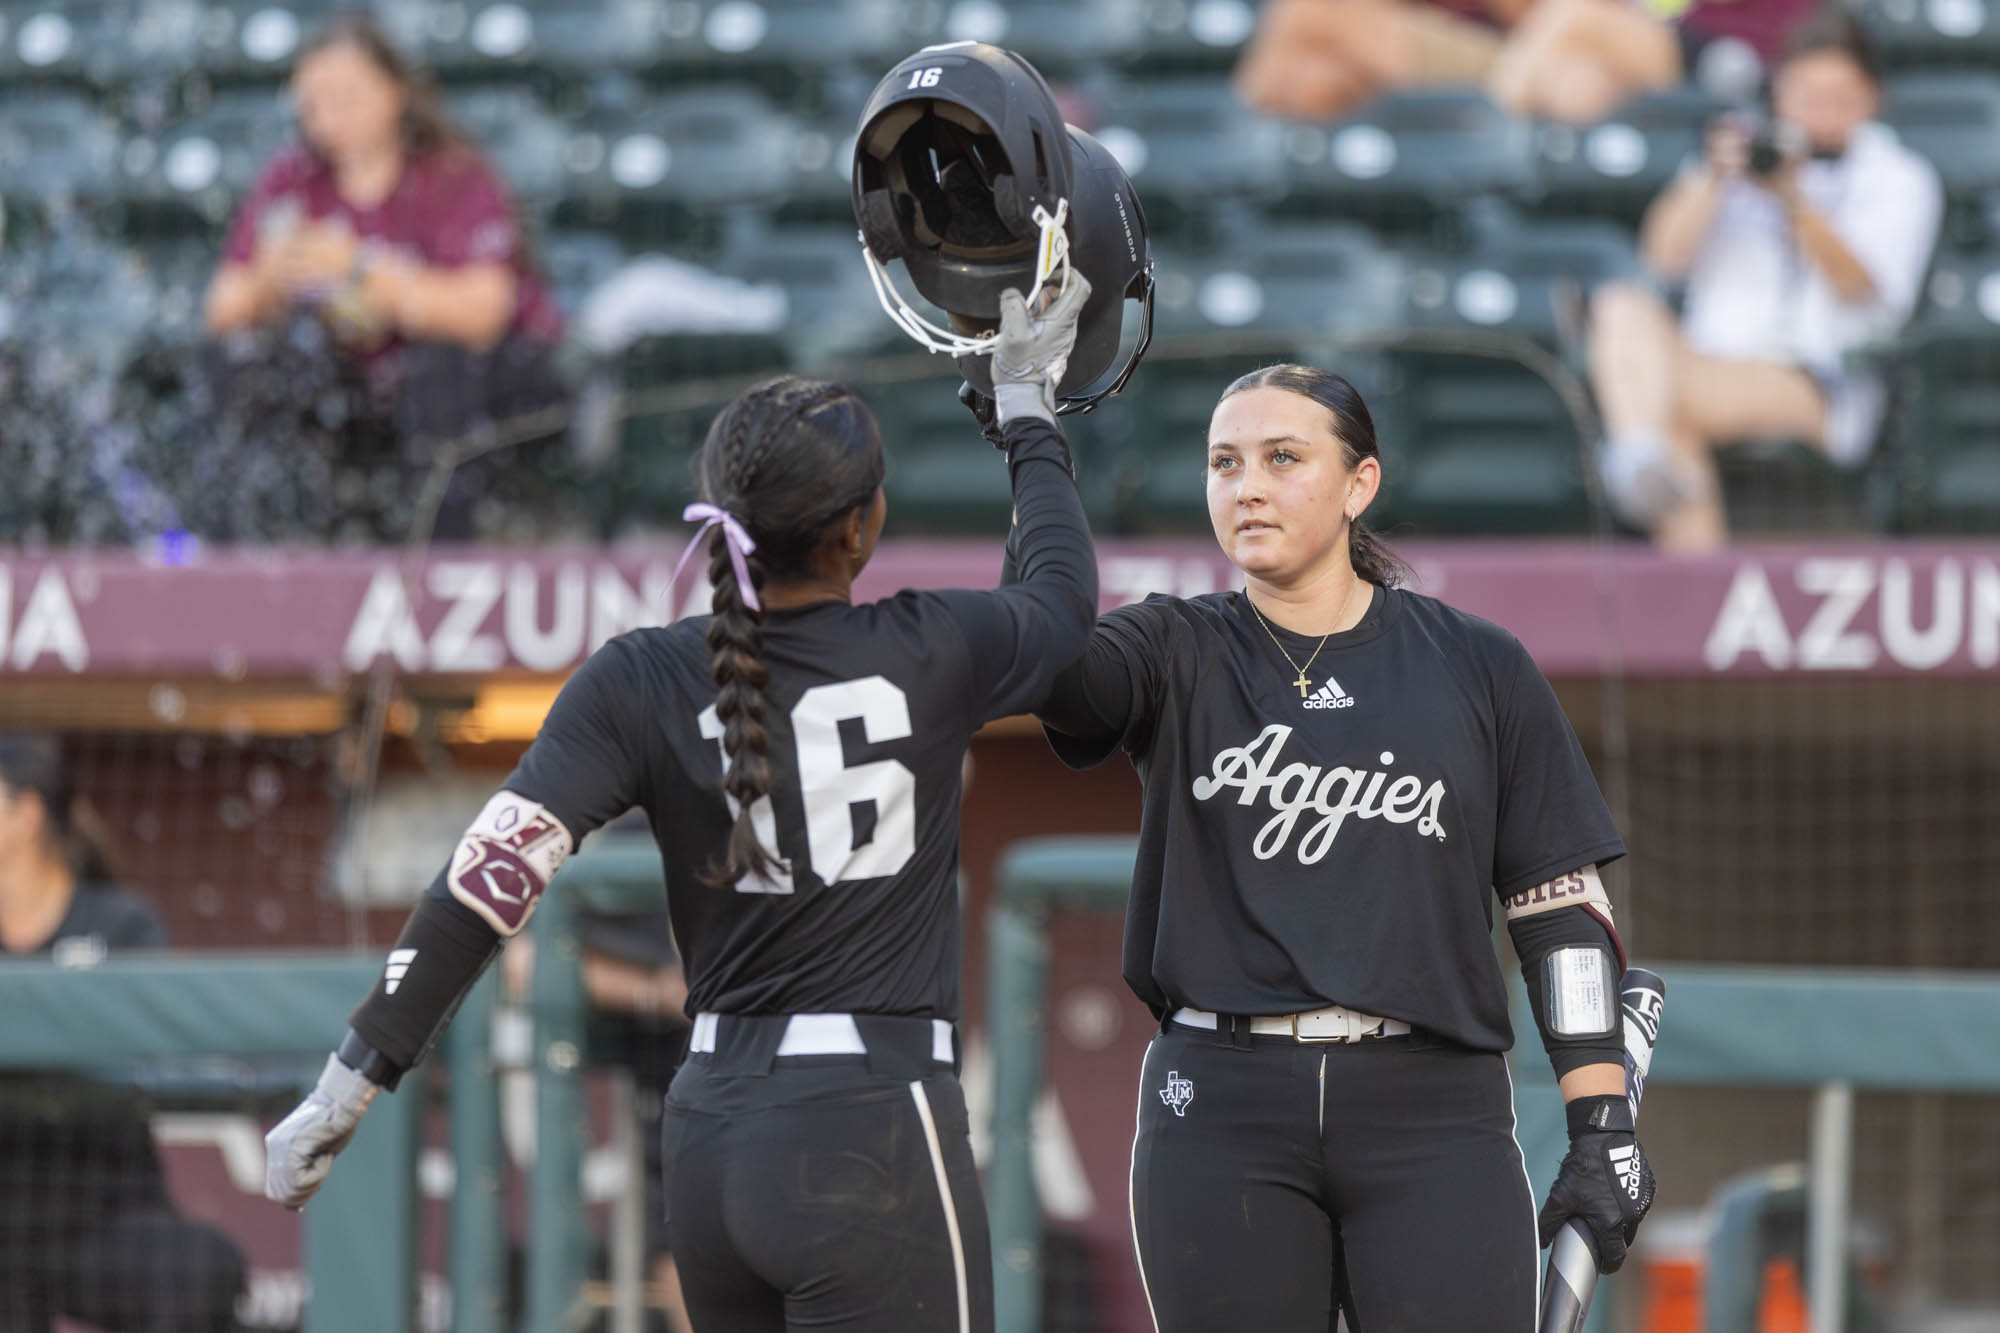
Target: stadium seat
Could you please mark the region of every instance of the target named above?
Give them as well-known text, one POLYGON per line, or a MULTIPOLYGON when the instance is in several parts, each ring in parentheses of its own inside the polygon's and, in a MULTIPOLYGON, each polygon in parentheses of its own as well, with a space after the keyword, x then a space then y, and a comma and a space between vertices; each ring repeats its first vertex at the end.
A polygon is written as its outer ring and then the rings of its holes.
POLYGON ((959 381, 955 373, 920 380, 867 387, 860 391, 880 421, 888 462, 885 489, 889 503, 888 533, 898 537, 927 533, 951 535, 988 534, 1002 538, 1010 523, 1013 501, 1008 470, 996 451, 981 437, 976 423, 955 397, 959 381))
POLYGON ((1416 251, 1406 255, 1404 318, 1409 328, 1481 336, 1530 338, 1550 349, 1568 348, 1576 332, 1569 326, 1591 290, 1602 281, 1636 276, 1641 269, 1628 232, 1606 220, 1516 221, 1505 209, 1483 208, 1470 211, 1470 245, 1454 252, 1416 251))
POLYGON ((822 82, 810 99, 813 105, 799 111, 796 132, 791 145, 794 174, 788 195, 777 211, 784 221, 832 224, 853 228, 852 183, 852 158, 860 114, 874 85, 871 78, 833 76, 822 82))
POLYGON ((1223 81, 1206 77, 1095 85, 1086 90, 1098 113, 1096 136, 1132 177, 1155 234, 1185 233, 1223 203, 1234 200, 1273 200, 1282 193, 1286 178, 1286 125, 1246 110, 1223 81))
POLYGON ((1232 66, 1255 28, 1257 6, 1249 0, 1194 0, 1186 4, 1158 4, 1146 6, 1145 22, 1136 45, 1119 58, 1152 70, 1199 70, 1219 73, 1232 66))
POLYGON ((1724 107, 1697 87, 1687 86, 1663 92, 1643 94, 1631 100, 1597 125, 1584 128, 1546 122, 1535 127, 1538 175, 1523 202, 1551 214, 1611 216, 1634 223, 1690 156, 1699 152, 1706 126, 1724 107))
POLYGON ((716 261, 716 271, 752 284, 777 283, 786 291, 788 316, 785 337, 793 367, 810 374, 831 371, 853 358, 879 352, 912 352, 916 350, 882 313, 866 270, 853 226, 794 226, 760 227, 750 224, 733 235, 716 261))
POLYGON ((45 217, 57 216, 74 204, 101 201, 118 192, 119 137, 115 126, 87 95, 72 92, 19 90, 0 95, 0 197, 10 210, 33 211, 45 217))
POLYGON ((1461 201, 1486 194, 1527 194, 1536 180, 1533 135, 1530 125, 1503 112, 1478 92, 1414 91, 1385 95, 1347 120, 1326 126, 1294 125, 1287 130, 1285 149, 1290 162, 1288 208, 1360 217, 1410 231, 1453 213, 1461 201))
POLYGON ((1549 377, 1555 376, 1579 394, 1583 386, 1563 369, 1561 353, 1575 351, 1571 318, 1596 282, 1637 273, 1637 263, 1627 233, 1610 221, 1517 221, 1502 207, 1470 209, 1470 245, 1457 252, 1419 251, 1407 255, 1404 318, 1408 341, 1389 351, 1378 419, 1388 480, 1380 506, 1383 521, 1407 524, 1425 532, 1550 532, 1582 530, 1589 516, 1577 419, 1549 377))
POLYGON ((1933 65, 1991 68, 2000 58, 2000 16, 1986 0, 1863 0, 1857 7, 1857 14, 1886 63, 1894 67, 1933 65))
POLYGON ((71 382, 77 395, 112 372, 129 346, 147 329, 155 317, 156 289, 137 253, 80 227, 56 229, 39 243, 10 249, 4 269, 5 281, 0 287, 0 304, 8 308, 0 338, 48 358, 41 374, 71 382))
POLYGON ((668 43, 669 6, 638 0, 492 0, 467 6, 435 7, 430 23, 423 25, 421 51, 425 63, 446 78, 488 79, 510 70, 551 70, 559 73, 589 75, 609 70, 646 68, 662 58, 668 43))
POLYGON ((16 3, 0 4, 0 88, 32 82, 84 84, 104 88, 142 77, 174 77, 192 68, 198 55, 199 11, 163 5, 141 7, 109 0, 44 0, 40 3, 16 3))
POLYGON ((787 349, 778 337, 758 335, 688 335, 641 338, 623 353, 619 366, 626 411, 618 458, 594 480, 584 503, 607 533, 627 522, 671 522, 696 495, 695 467, 698 452, 714 414, 749 380, 787 367, 787 349))
POLYGON ((135 253, 153 295, 152 314, 147 333, 164 344, 189 344, 205 337, 204 304, 207 288, 220 259, 221 236, 213 234, 205 236, 175 237, 138 249, 135 253))
POLYGON ((1818 447, 1799 439, 1767 438, 1737 441, 1715 454, 1729 530, 1745 536, 1827 534, 1853 535, 1871 532, 1879 525, 1868 509, 1869 469, 1840 469, 1818 447))
POLYGON ((628 257, 624 245, 612 234, 578 229, 552 231, 540 237, 537 248, 540 264, 559 306, 566 314, 574 315, 593 289, 616 272, 628 257))
POLYGON ((640 241, 656 246, 670 242, 672 229, 687 215, 775 204, 787 195, 793 176, 795 125, 753 90, 734 86, 709 88, 586 113, 574 122, 564 161, 570 176, 560 214, 564 221, 632 228, 640 241))
POLYGON ((1091 65, 1137 54, 1144 43, 1149 17, 1144 0, 965 0, 949 0, 935 41, 977 40, 1016 49, 1051 79, 1062 80, 1091 65))
POLYGON ((883 68, 934 39, 937 6, 916 0, 703 0, 666 6, 667 38, 659 58, 665 73, 740 78, 758 70, 798 79, 817 78, 833 65, 856 64, 883 68))
POLYGON ((353 5, 331 0, 229 0, 204 6, 200 17, 201 48, 197 58, 200 70, 210 80, 226 82, 277 82, 289 78, 299 47, 310 39, 327 21, 353 5))
POLYGON ((1896 413, 1885 442, 1894 481, 1893 519, 1905 531, 2000 532, 2000 378, 1994 373, 2000 365, 2000 250, 1978 254, 1946 254, 1933 265, 1925 307, 1902 340, 1896 413))
POLYGON ((571 139, 567 126, 548 111, 534 91, 522 85, 452 86, 446 99, 449 113, 483 151, 507 183, 518 205, 531 215, 553 205, 567 188, 565 153, 571 139))
POLYGON ((1941 175, 1948 197, 1968 202, 2000 187, 2000 74, 1988 72, 1943 72, 1905 75, 1892 80, 1886 89, 1882 119, 1895 128, 1905 143, 1931 161, 1941 175))
POLYGON ((279 93, 264 88, 221 91, 201 110, 164 129, 157 137, 141 136, 129 140, 123 149, 124 199, 135 222, 143 227, 184 225, 215 226, 226 222, 237 201, 246 193, 272 155, 293 139, 293 122, 279 93))
POLYGON ((1386 481, 1376 507, 1377 527, 1407 527, 1422 533, 1544 533, 1585 531, 1590 514, 1582 467, 1582 443, 1574 417, 1551 384, 1521 363, 1502 357, 1397 352, 1388 354, 1389 371, 1377 393, 1367 398, 1376 418, 1386 481))
POLYGON ((1227 235, 1214 253, 1191 255, 1156 249, 1156 342, 1165 352, 1180 338, 1269 335, 1295 344, 1301 338, 1333 336, 1354 337, 1379 333, 1397 319, 1402 293, 1399 261, 1366 230, 1352 223, 1259 224, 1227 235))

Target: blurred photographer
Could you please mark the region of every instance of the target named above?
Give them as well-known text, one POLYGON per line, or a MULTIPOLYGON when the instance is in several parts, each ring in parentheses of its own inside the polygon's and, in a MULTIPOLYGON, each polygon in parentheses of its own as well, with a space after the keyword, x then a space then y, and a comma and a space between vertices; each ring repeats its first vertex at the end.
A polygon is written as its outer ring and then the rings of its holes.
POLYGON ((1728 538, 1712 451, 1740 440, 1772 437, 1808 440, 1844 468, 1865 462, 1880 427, 1887 389, 1879 374, 1847 363, 1849 352, 1897 332, 1916 305, 1939 228, 1943 193, 1935 170, 1874 119, 1881 98, 1878 68, 1858 28, 1844 15, 1826 12, 1796 28, 1774 75, 1771 123, 1727 116, 1709 128, 1705 154, 1651 205, 1641 228, 1641 254, 1662 281, 1685 284, 1680 317, 1658 292, 1625 282, 1600 288, 1592 302, 1591 376, 1607 432, 1601 463, 1606 495, 1620 516, 1672 551, 1714 551, 1728 538))

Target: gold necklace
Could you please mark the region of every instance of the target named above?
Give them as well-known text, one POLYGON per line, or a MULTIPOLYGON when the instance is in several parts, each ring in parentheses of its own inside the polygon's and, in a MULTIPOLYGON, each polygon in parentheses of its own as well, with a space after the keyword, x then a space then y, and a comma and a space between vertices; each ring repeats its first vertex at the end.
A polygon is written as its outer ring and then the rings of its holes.
POLYGON ((1292 659, 1270 624, 1258 610, 1246 590, 1244 596, 1252 611, 1284 658, 1299 673, 1293 683, 1299 688, 1302 700, 1308 696, 1310 685, 1306 673, 1332 634, 1337 631, 1340 621, 1344 618, 1347 607, 1351 602, 1353 590, 1364 581, 1357 574, 1342 602, 1339 613, 1336 618, 1336 631, 1328 631, 1322 638, 1303 666, 1292 659))

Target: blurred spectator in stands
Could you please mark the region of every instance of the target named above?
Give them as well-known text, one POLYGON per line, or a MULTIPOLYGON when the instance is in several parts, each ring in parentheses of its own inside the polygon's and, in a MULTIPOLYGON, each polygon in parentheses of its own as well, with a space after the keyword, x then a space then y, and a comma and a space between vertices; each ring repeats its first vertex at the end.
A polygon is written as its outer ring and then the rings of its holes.
POLYGON ((1641 4, 1633 0, 1271 0, 1236 75, 1239 91, 1252 106, 1272 114, 1308 119, 1339 117, 1388 90, 1410 87, 1486 88, 1496 103, 1514 112, 1578 124, 1595 123, 1635 93, 1671 87, 1698 73, 1725 95, 1746 96, 1757 88, 1764 63, 1775 57, 1786 29, 1815 7, 1817 0, 1672 0, 1641 4))
POLYGON ((1269 114, 1302 119, 1321 119, 1342 116, 1387 90, 1416 86, 1473 88, 1482 85, 1493 65, 1506 30, 1520 20, 1535 0, 1271 0, 1263 8, 1257 28, 1235 73, 1237 92, 1250 106, 1269 114))
POLYGON ((1522 115, 1538 115, 1575 124, 1595 124, 1635 94, 1664 90, 1690 80, 1725 100, 1742 101, 1754 96, 1781 53, 1787 33, 1818 8, 1815 0, 1649 0, 1538 0, 1501 46, 1485 84, 1495 103, 1522 115))
POLYGON ((1865 462, 1880 426, 1887 388, 1881 374, 1849 363, 1850 352, 1896 333, 1916 305, 1939 229, 1943 192, 1935 169, 1875 121, 1880 75, 1854 21, 1829 11, 1796 29, 1774 78, 1772 123, 1765 129, 1731 116, 1711 127, 1703 160, 1692 164, 1650 207, 1640 235, 1643 257, 1660 278, 1686 283, 1681 318, 1657 293, 1632 284, 1609 284, 1592 299, 1591 376, 1608 434, 1601 462, 1607 495, 1621 515, 1669 549, 1701 552, 1722 546, 1727 534, 1712 450, 1745 439, 1791 438, 1810 442, 1843 468, 1865 462))
MULTIPOLYGON (((480 426, 556 405, 565 397, 550 360, 562 325, 505 187, 483 156, 447 118, 430 83, 409 67, 370 18, 341 14, 300 51, 292 77, 301 141, 272 158, 239 210, 207 296, 207 327, 217 336, 284 327, 289 317, 308 312, 332 335, 340 370, 359 380, 413 462, 429 462, 436 445, 480 426)), ((477 468, 449 495, 437 535, 465 536, 479 483, 477 468)), ((268 366, 269 347, 237 350, 238 370, 268 366)), ((229 390, 256 397, 237 374, 229 390)))
MULTIPOLYGON (((70 1076, 12 1072, 0 1076, 0 1328, 10 1333, 44 1333, 58 1314, 86 1322, 109 1333, 225 1333, 236 1328, 235 1304, 244 1280, 244 1258, 228 1236, 175 1214, 152 1140, 144 1101, 131 1091, 70 1076)), ((14 957, 45 956, 70 966, 92 966, 109 951, 166 946, 165 927, 149 905, 113 886, 106 845, 87 805, 76 799, 55 745, 35 738, 0 737, 0 965, 14 957)))

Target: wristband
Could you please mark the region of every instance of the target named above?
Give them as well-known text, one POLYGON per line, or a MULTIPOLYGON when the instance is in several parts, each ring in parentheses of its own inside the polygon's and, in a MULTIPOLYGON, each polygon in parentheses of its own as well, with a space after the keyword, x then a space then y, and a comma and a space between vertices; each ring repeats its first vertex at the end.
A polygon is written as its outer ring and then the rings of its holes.
POLYGON ((383 1054, 372 1047, 350 1026, 335 1054, 342 1064, 383 1089, 391 1091, 395 1090, 404 1071, 383 1054))
POLYGON ((1629 1101, 1624 1096, 1607 1094, 1579 1097, 1567 1103, 1565 1109, 1568 1134, 1572 1139, 1585 1132, 1635 1133, 1636 1125, 1629 1101))

